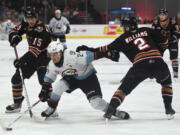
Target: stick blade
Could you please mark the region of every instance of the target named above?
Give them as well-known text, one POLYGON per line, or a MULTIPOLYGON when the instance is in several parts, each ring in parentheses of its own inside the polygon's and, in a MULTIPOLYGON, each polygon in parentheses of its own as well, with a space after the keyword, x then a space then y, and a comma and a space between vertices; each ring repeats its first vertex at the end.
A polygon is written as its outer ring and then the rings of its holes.
POLYGON ((6 131, 12 131, 12 128, 8 127, 7 126, 6 131))
POLYGON ((1 128, 5 131, 12 131, 12 128, 10 127, 6 127, 4 122, 1 118, 0 120, 0 124, 1 128))

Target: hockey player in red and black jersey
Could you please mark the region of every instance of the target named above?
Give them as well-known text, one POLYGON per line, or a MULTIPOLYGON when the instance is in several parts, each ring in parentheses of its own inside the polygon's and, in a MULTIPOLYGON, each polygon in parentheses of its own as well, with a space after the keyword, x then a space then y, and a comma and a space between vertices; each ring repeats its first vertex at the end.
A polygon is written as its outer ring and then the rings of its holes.
POLYGON ((152 27, 156 30, 160 31, 163 36, 169 39, 169 43, 167 47, 163 49, 162 50, 162 55, 166 49, 168 49, 170 54, 170 59, 172 62, 172 66, 174 74, 174 78, 178 78, 178 64, 179 66, 178 61, 178 40, 180 36, 180 32, 177 22, 172 19, 168 16, 168 11, 165 9, 160 9, 159 11, 159 15, 157 19, 155 19, 152 25, 152 27))
POLYGON ((46 72, 46 67, 51 59, 47 56, 47 48, 51 40, 50 32, 46 26, 39 20, 38 19, 35 12, 35 9, 31 7, 27 7, 24 20, 18 25, 10 32, 9 37, 10 46, 14 47, 18 45, 18 44, 22 39, 22 34, 26 34, 27 39, 29 47, 29 49, 21 58, 14 61, 14 65, 17 69, 11 80, 12 86, 12 90, 14 103, 12 105, 8 105, 6 108, 6 112, 8 113, 15 112, 19 112, 21 109, 21 105, 24 98, 22 94, 23 90, 22 86, 22 82, 19 70, 21 67, 23 79, 28 79, 33 75, 36 70, 38 78, 40 85, 43 81, 43 79, 46 72))
POLYGON ((179 27, 180 29, 180 11, 176 14, 175 19, 175 20, 179 27))
POLYGON ((167 40, 158 32, 150 28, 137 28, 137 23, 135 18, 129 18, 129 17, 123 20, 122 25, 124 27, 125 33, 108 45, 93 49, 86 46, 81 46, 77 48, 77 51, 86 50, 95 51, 97 55, 95 57, 101 56, 107 54, 110 56, 114 53, 109 53, 109 51, 115 50, 119 52, 124 53, 127 57, 133 64, 133 65, 129 70, 123 79, 122 83, 114 94, 110 102, 108 109, 103 117, 110 119, 115 112, 117 107, 121 104, 127 95, 129 95, 136 86, 143 81, 148 78, 156 78, 157 83, 161 84, 162 88, 161 90, 164 103, 165 107, 165 112, 168 116, 172 116, 175 112, 171 106, 173 94, 172 85, 171 75, 167 65, 162 58, 162 56, 158 48, 167 44, 167 40))

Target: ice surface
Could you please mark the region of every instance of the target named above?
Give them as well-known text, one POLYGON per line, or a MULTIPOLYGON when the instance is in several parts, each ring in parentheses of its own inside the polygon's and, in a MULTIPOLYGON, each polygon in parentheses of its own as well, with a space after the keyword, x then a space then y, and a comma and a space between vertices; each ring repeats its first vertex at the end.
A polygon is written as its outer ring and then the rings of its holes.
MULTIPOLYGON (((176 111, 175 119, 171 120, 167 120, 166 117, 161 96, 161 89, 160 85, 150 80, 146 80, 139 85, 125 100, 123 104, 118 108, 129 112, 132 118, 131 120, 118 120, 114 118, 105 125, 105 121, 102 117, 104 113, 93 109, 89 104, 84 94, 78 89, 72 93, 63 95, 58 107, 59 118, 57 119, 40 122, 34 121, 29 118, 29 113, 25 114, 22 118, 13 125, 13 131, 5 132, 0 128, 0 135, 8 134, 9 135, 179 135, 180 133, 180 79, 173 83, 174 93, 173 106, 176 111)), ((11 77, 14 73, 15 69, 12 64, 15 57, 14 52, 7 41, 0 41, 0 89, 0 119, 3 119, 6 125, 10 123, 22 113, 14 114, 5 114, 5 107, 12 103, 11 82, 11 77)), ((111 98, 114 92, 119 86, 118 82, 121 80, 131 65, 129 61, 122 54, 119 63, 110 62, 110 60, 104 59, 93 62, 98 72, 98 76, 101 86, 103 94, 105 100, 110 101, 111 98)), ((113 40, 111 39, 68 39, 67 42, 69 48, 75 49, 79 45, 99 46, 107 44, 113 40)), ((37 76, 35 73, 30 79, 25 81, 31 104, 32 104, 38 100, 38 94, 41 88, 37 80, 37 76)), ((33 110, 34 114, 39 116, 42 111, 47 107, 46 103, 39 103, 33 110)), ((27 50, 27 41, 22 41, 18 47, 18 52, 20 56, 27 50)), ((166 52, 165 59, 171 69, 171 65, 168 52, 166 52)), ((23 104, 22 112, 27 109, 26 100, 23 104)))

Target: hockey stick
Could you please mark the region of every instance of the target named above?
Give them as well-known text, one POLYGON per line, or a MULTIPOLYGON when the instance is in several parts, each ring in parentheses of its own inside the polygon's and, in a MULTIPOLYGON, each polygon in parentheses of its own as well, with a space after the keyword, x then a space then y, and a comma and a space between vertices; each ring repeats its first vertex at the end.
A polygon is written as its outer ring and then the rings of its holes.
POLYGON ((125 77, 124 77, 119 81, 109 81, 109 84, 118 85, 116 84, 121 84, 123 81, 125 77))
MULTIPOLYGON (((7 131, 11 131, 12 129, 12 125, 16 122, 21 118, 23 118, 21 117, 29 111, 29 108, 26 110, 19 116, 10 123, 9 123, 7 127, 5 125, 2 119, 0 119, 0 124, 2 128, 3 129, 7 131)), ((30 108, 31 109, 37 105, 40 101, 39 99, 38 101, 33 104, 30 108)))
MULTIPOLYGON (((25 83, 23 77, 22 73, 22 69, 20 68, 19 67, 20 75, 24 88, 26 101, 28 106, 28 110, 31 118, 32 118, 33 114, 31 110, 30 102, 29 99, 28 94, 25 83)), ((15 55, 16 55, 16 59, 19 59, 16 47, 14 47, 15 55)))

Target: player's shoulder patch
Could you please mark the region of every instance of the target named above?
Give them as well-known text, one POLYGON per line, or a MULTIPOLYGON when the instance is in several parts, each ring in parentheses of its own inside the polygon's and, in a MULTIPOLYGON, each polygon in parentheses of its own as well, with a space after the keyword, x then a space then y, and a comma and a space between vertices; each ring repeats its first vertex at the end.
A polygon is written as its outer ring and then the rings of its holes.
POLYGON ((76 52, 71 50, 69 51, 70 55, 76 55, 76 52))

